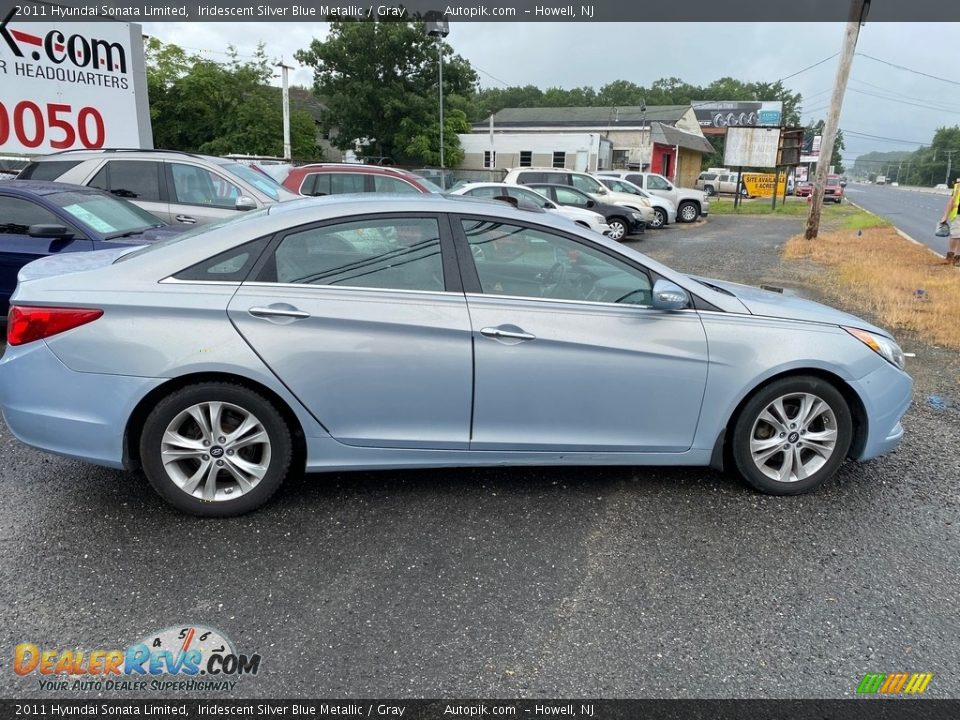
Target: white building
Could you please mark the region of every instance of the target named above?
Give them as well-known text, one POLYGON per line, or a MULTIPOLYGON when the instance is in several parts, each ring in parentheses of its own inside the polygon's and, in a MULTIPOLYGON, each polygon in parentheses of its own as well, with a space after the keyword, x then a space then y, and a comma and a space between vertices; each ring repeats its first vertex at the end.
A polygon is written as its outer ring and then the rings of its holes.
POLYGON ((526 132, 477 132, 458 135, 465 154, 464 160, 458 167, 463 170, 503 170, 516 167, 548 167, 565 168, 587 172, 610 168, 612 160, 612 143, 599 133, 555 132, 532 133, 526 132))

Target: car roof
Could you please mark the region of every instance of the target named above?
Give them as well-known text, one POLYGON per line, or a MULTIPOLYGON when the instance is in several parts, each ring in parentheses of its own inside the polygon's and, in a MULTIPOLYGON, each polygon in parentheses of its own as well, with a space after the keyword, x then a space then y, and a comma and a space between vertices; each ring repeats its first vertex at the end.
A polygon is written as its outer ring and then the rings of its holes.
POLYGON ((10 179, 12 180, 0 180, 0 190, 11 191, 15 194, 43 196, 64 192, 74 192, 82 194, 99 195, 104 194, 101 190, 73 184, 50 181, 26 180, 10 179))
POLYGON ((415 173, 403 169, 390 166, 374 165, 359 163, 319 163, 295 167, 291 169, 291 173, 298 172, 331 172, 344 171, 402 177, 406 178, 425 179, 415 173))
POLYGON ((164 155, 187 157, 198 159, 217 164, 233 164, 238 162, 237 160, 183 151, 162 149, 120 148, 103 148, 99 149, 81 149, 60 151, 31 159, 35 162, 55 161, 74 157, 89 159, 118 154, 151 156, 164 155))

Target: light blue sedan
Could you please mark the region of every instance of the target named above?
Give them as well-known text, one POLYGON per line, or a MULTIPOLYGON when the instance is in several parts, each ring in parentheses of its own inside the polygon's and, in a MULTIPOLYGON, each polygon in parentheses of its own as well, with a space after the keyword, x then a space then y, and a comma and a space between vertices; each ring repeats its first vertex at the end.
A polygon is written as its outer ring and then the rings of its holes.
POLYGON ((148 246, 40 259, 22 269, 8 324, 8 347, 0 363, 0 407, 13 434, 34 447, 101 465, 142 470, 157 491, 181 511, 227 517, 263 505, 290 472, 361 469, 520 465, 704 465, 733 468, 749 485, 771 494, 807 492, 831 477, 846 457, 864 462, 896 447, 902 436, 901 417, 909 405, 912 385, 901 350, 886 332, 856 317, 815 303, 745 286, 685 276, 627 247, 539 211, 513 208, 502 203, 445 196, 336 196, 289 202, 148 246))

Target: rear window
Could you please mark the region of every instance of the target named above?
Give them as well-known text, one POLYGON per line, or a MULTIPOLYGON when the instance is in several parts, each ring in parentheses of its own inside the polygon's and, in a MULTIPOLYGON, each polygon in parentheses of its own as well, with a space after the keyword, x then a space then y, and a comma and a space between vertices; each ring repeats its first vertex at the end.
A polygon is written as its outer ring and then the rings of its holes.
POLYGON ((66 172, 80 164, 81 161, 72 161, 64 160, 61 161, 32 162, 25 167, 18 176, 18 179, 45 181, 56 181, 66 172))

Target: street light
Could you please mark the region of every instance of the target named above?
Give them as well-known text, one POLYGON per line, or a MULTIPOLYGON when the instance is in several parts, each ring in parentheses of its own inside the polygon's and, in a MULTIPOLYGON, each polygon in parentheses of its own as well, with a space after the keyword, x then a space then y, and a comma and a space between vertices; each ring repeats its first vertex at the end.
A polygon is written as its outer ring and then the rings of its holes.
MULTIPOLYGON (((439 132, 440 156, 440 166, 442 172, 444 168, 444 132, 443 109, 443 84, 442 73, 443 63, 442 58, 443 40, 449 33, 449 23, 444 14, 438 11, 429 11, 425 16, 425 28, 428 36, 437 38, 438 44, 438 68, 439 118, 440 128, 439 132)), ((445 190, 445 174, 441 172, 441 185, 445 190)))

